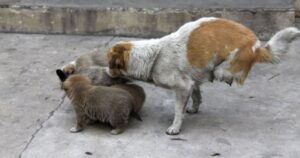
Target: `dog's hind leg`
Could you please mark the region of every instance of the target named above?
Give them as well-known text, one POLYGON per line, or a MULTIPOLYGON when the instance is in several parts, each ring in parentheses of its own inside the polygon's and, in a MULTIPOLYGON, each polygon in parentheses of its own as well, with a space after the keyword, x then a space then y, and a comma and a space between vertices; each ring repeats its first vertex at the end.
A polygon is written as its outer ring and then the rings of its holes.
POLYGON ((192 107, 188 107, 186 111, 189 113, 193 114, 198 112, 200 104, 202 103, 202 99, 201 92, 199 86, 200 85, 195 85, 193 88, 192 94, 191 98, 192 96, 192 100, 193 102, 192 107))

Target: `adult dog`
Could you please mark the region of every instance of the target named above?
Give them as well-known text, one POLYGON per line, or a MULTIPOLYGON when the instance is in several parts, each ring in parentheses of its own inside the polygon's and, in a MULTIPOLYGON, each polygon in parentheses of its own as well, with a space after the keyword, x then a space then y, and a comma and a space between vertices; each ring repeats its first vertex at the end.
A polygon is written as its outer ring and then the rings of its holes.
POLYGON ((127 76, 131 78, 153 83, 160 86, 174 90, 176 94, 175 116, 172 125, 167 129, 166 133, 172 135, 178 134, 180 131, 188 98, 191 96, 193 101, 193 106, 186 111, 190 113, 197 113, 201 101, 201 96, 199 87, 203 82, 216 80, 223 81, 231 85, 234 80, 239 84, 243 84, 250 70, 255 63, 263 62, 274 63, 279 60, 279 55, 285 53, 289 46, 288 44, 295 38, 300 36, 300 31, 292 27, 284 29, 278 32, 263 46, 252 31, 243 25, 233 21, 221 18, 205 17, 192 22, 187 23, 182 26, 175 32, 158 39, 143 40, 139 41, 119 42, 112 46, 108 51, 109 68, 108 73, 112 76, 127 76))

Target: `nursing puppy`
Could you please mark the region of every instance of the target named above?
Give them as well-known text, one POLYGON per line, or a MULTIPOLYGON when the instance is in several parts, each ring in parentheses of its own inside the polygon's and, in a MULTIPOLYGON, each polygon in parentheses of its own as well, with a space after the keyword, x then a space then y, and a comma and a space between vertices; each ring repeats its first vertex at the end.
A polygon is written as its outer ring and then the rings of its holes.
POLYGON ((180 27, 177 31, 158 39, 143 40, 139 41, 120 42, 115 44, 108 50, 109 74, 112 76, 126 76, 143 81, 150 82, 160 86, 174 90, 176 94, 175 115, 172 125, 167 129, 166 133, 172 135, 178 134, 180 131, 188 98, 191 96, 193 101, 193 106, 186 111, 192 113, 198 112, 199 105, 201 102, 201 96, 199 87, 203 82, 217 80, 226 82, 230 85, 235 81, 239 84, 243 84, 250 70, 255 63, 275 63, 279 60, 279 56, 285 53, 289 46, 288 44, 296 38, 300 36, 299 30, 293 27, 284 29, 278 32, 264 45, 263 45, 251 30, 239 23, 226 19, 210 17, 205 17, 192 22, 187 23, 180 27))
POLYGON ((122 89, 130 93, 133 98, 133 106, 132 110, 133 112, 131 113, 132 115, 133 116, 139 120, 142 121, 142 120, 138 114, 142 107, 145 101, 146 96, 144 91, 143 88, 135 84, 117 84, 110 87, 122 89))
POLYGON ((86 54, 82 55, 75 60, 63 66, 62 69, 65 73, 69 74, 73 74, 75 71, 76 70, 81 67, 86 67, 95 66, 106 67, 108 66, 106 54, 99 51, 99 49, 95 49, 90 52, 86 54))
POLYGON ((63 66, 62 71, 67 75, 77 74, 81 74, 89 77, 92 81, 93 85, 97 85, 110 86, 114 84, 118 84, 130 82, 128 79, 119 77, 115 78, 110 77, 106 72, 107 64, 107 58, 105 53, 101 53, 98 49, 95 49, 90 52, 86 54, 82 55, 75 60, 63 66))
POLYGON ((107 69, 106 67, 92 66, 88 67, 80 67, 76 70, 74 74, 80 74, 88 77, 91 81, 92 85, 101 86, 110 86, 115 88, 119 88, 125 90, 131 94, 134 99, 135 104, 134 105, 133 109, 134 115, 137 119, 141 120, 141 118, 137 115, 141 108, 145 100, 146 95, 142 87, 139 86, 135 84, 124 84, 130 82, 132 82, 131 81, 125 78, 113 78, 108 75, 106 71, 107 69))
POLYGON ((125 127, 127 126, 129 117, 131 113, 135 113, 139 112, 144 102, 145 98, 145 94, 142 88, 136 85, 130 84, 117 85, 109 87, 99 86, 93 86, 90 79, 87 77, 79 74, 75 74, 68 77, 63 71, 57 70, 56 72, 58 76, 63 83, 63 87, 73 106, 75 110, 76 114, 76 125, 70 129, 70 132, 77 132, 81 131, 88 122, 95 121, 108 122, 113 128, 110 134, 118 134, 124 131, 125 127))
POLYGON ((79 74, 87 76, 91 81, 93 85, 104 86, 109 86, 117 84, 124 84, 130 82, 132 82, 128 79, 119 77, 113 78, 108 75, 106 71, 107 68, 105 67, 95 66, 91 66, 89 67, 79 67, 75 70, 74 70, 73 74, 79 74))

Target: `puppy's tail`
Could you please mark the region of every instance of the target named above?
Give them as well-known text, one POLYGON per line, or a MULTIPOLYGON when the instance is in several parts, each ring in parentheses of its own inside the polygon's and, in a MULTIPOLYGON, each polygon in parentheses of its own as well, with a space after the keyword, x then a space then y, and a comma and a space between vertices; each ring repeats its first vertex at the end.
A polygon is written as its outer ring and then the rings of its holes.
POLYGON ((143 121, 139 114, 135 112, 131 112, 131 116, 136 119, 140 121, 143 121))
POLYGON ((300 37, 300 32, 297 28, 293 27, 288 27, 290 28, 286 28, 278 32, 267 42, 265 46, 257 48, 255 51, 256 56, 255 59, 256 63, 257 62, 278 63, 280 60, 280 56, 286 53, 289 47, 289 45, 295 38, 300 37))

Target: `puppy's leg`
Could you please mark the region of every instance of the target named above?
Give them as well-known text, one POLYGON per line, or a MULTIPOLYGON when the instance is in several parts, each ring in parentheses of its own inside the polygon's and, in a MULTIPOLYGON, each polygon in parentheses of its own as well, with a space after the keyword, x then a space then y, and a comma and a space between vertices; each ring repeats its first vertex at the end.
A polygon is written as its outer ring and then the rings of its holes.
MULTIPOLYGON (((119 134, 123 132, 127 126, 130 114, 130 109, 128 108, 129 109, 125 109, 121 110, 121 112, 116 111, 116 114, 115 112, 114 117, 111 117, 110 122, 110 123, 113 128, 110 133, 114 135, 115 135, 119 134)), ((125 105, 129 105, 131 104, 125 101, 125 105)))
POLYGON ((192 90, 191 86, 189 87, 184 88, 186 89, 177 89, 175 90, 176 96, 175 114, 175 116, 172 125, 167 129, 166 134, 171 135, 175 135, 179 134, 182 123, 184 116, 185 108, 188 100, 190 96, 190 94, 192 90))
POLYGON ((76 113, 76 125, 70 129, 71 134, 72 133, 76 133, 82 131, 84 126, 86 125, 87 121, 89 118, 82 112, 77 112, 75 109, 76 113))
POLYGON ((110 131, 112 132, 109 132, 113 135, 116 135, 121 133, 126 129, 122 128, 116 128, 110 131))
POLYGON ((112 129, 110 133, 114 135, 120 134, 120 133, 124 132, 125 129, 128 123, 127 121, 123 123, 118 125, 115 125, 114 129, 113 130, 112 129))
POLYGON ((193 87, 192 98, 193 103, 192 107, 187 108, 186 112, 187 110, 187 112, 192 114, 193 113, 197 113, 199 109, 199 106, 202 102, 202 98, 199 86, 197 85, 196 85, 193 87))

